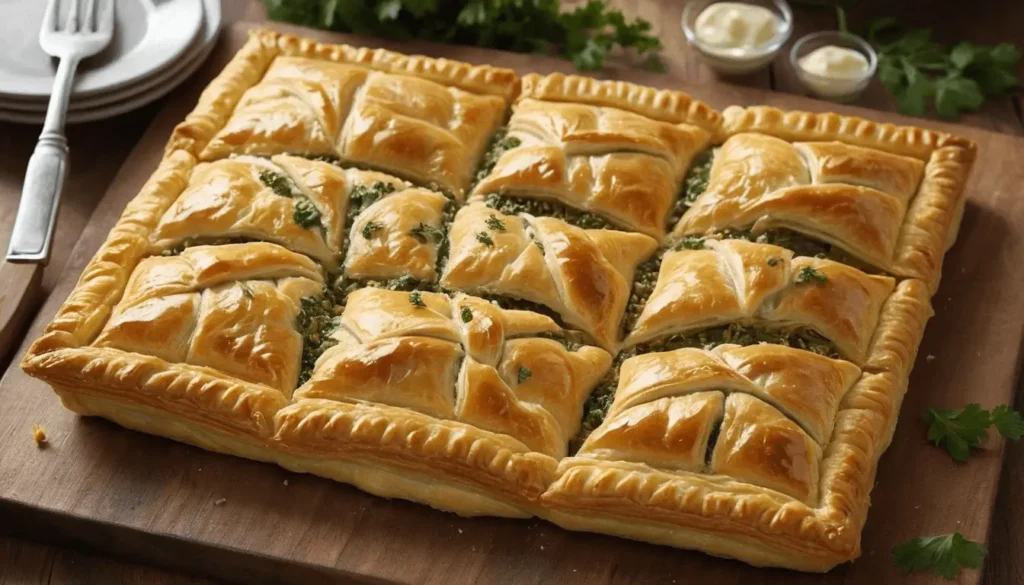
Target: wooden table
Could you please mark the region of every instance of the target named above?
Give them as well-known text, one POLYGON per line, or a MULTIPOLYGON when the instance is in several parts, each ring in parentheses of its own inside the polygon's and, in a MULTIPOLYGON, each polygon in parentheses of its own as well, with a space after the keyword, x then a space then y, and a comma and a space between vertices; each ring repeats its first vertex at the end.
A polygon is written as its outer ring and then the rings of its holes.
MULTIPOLYGON (((50 265, 44 269, 25 266, 0 265, 0 275, 6 297, 0 305, 0 334, 15 331, 17 340, 62 271, 85 224, 124 159, 160 107, 159 103, 116 119, 73 127, 69 133, 74 155, 50 265)), ((204 584, 212 582, 78 551, 22 541, 0 535, 0 585, 85 583, 204 584)), ((961 3, 926 0, 906 0, 900 3, 861 2, 851 14, 851 22, 866 22, 872 14, 893 14, 915 24, 933 27, 940 40, 969 40, 988 43, 1007 41, 1024 46, 1024 14, 1007 9, 1014 0, 991 4, 964 16, 961 3)), ((1024 445, 1010 444, 1007 451, 997 510, 990 538, 990 553, 986 564, 985 582, 993 584, 1024 583, 1024 514, 1009 505, 1024 496, 1024 445)), ((614 1, 628 12, 650 20, 665 45, 663 53, 669 75, 696 82, 709 82, 715 77, 689 50, 678 26, 682 2, 667 0, 614 1)), ((3 191, 17 184, 38 131, 35 127, 0 124, 0 239, 0 247, 5 249, 18 193, 3 191)), ((1024 135, 1020 94, 987 103, 983 111, 963 117, 962 123, 1011 134, 1024 135)), ((726 82, 799 93, 800 89, 782 58, 770 71, 726 82)), ((811 30, 835 27, 831 11, 797 7, 795 38, 811 30)), ((258 0, 224 0, 226 22, 264 19, 266 14, 258 0)), ((894 102, 877 83, 863 97, 860 105, 894 111, 894 102)), ((0 346, 0 358, 6 368, 15 345, 0 346)), ((1018 392, 1017 408, 1024 408, 1023 392, 1018 392)))

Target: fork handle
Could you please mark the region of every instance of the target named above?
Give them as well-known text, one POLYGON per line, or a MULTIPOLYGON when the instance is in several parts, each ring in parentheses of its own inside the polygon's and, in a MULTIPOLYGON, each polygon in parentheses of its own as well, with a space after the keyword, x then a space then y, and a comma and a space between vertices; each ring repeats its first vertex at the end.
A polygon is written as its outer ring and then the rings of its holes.
POLYGON ((29 161, 7 255, 8 262, 39 263, 46 264, 49 258, 53 234, 55 229, 60 198, 68 166, 69 152, 68 144, 64 134, 64 123, 75 70, 78 62, 78 58, 63 58, 59 65, 42 132, 29 161))

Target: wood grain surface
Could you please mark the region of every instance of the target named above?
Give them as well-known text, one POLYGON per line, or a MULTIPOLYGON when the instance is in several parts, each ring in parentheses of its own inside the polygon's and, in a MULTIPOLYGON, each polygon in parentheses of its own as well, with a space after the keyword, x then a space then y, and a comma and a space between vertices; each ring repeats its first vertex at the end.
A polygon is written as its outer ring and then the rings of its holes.
MULTIPOLYGON (((79 418, 64 409, 45 386, 12 367, 0 387, 0 517, 10 533, 80 548, 103 551, 238 582, 320 582, 345 577, 423 583, 612 583, 691 582, 695 576, 713 583, 886 583, 901 579, 888 556, 891 547, 910 537, 958 530, 974 540, 986 540, 1004 446, 995 439, 967 465, 955 465, 945 453, 926 445, 918 414, 929 406, 956 406, 972 400, 988 405, 1009 401, 1018 372, 1024 299, 1005 279, 1024 263, 1024 200, 1018 195, 1024 172, 1013 158, 1024 146, 1020 139, 972 129, 953 128, 979 141, 984 155, 970 186, 970 198, 959 240, 949 255, 942 286, 935 298, 937 315, 930 323, 892 447, 882 460, 860 560, 823 576, 757 570, 735 562, 605 536, 570 533, 540 521, 464 519, 411 503, 374 498, 347 486, 253 462, 222 456, 122 429, 101 420, 79 418), (52 437, 49 449, 37 450, 30 437, 31 424, 42 424, 52 437)), ((156 163, 171 127, 191 106, 199 89, 241 42, 240 32, 225 35, 212 63, 160 112, 98 206, 28 337, 34 337, 66 296, 87 261, 156 163)), ((828 109, 830 105, 787 95, 724 85, 697 85, 639 72, 613 71, 607 74, 687 90, 717 106, 763 102, 791 108, 828 109)), ((433 45, 372 42, 404 50, 511 66, 523 71, 568 70, 566 63, 538 57, 433 45)), ((978 583, 978 571, 963 573, 960 583, 978 583)), ((915 576, 900 582, 928 583, 928 576, 915 576)), ((899 119, 875 113, 874 118, 899 119)))

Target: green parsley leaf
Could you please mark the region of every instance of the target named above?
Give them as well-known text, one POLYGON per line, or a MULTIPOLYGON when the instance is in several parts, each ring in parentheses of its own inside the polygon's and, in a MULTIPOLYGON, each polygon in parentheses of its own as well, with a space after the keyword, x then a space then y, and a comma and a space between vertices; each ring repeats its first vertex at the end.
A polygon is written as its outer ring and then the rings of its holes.
POLYGON ((488 228, 494 231, 504 232, 506 229, 504 224, 498 217, 494 215, 490 215, 486 220, 486 224, 488 228))
POLYGON ((1019 413, 1015 411, 1008 406, 998 406, 991 411, 991 421, 1001 435, 1015 441, 1019 440, 1024 434, 1024 420, 1019 413))
POLYGON ((383 228, 383 225, 377 222, 373 221, 368 221, 364 226, 361 233, 364 239, 372 239, 376 232, 377 232, 383 228))
POLYGON ((952 76, 938 80, 935 86, 936 90, 936 95, 935 99, 936 109, 941 117, 953 119, 958 117, 962 111, 975 111, 983 104, 985 98, 977 82, 968 78, 956 76, 952 76))
POLYGON ((479 232, 474 235, 478 241, 488 247, 493 247, 494 243, 492 238, 485 232, 479 232))
POLYGON ((978 447, 988 436, 987 428, 991 425, 991 417, 989 412, 976 403, 972 403, 961 409, 929 409, 924 416, 924 422, 929 423, 928 439, 938 446, 944 446, 955 461, 963 462, 967 460, 971 447, 978 447))
POLYGON ((948 579, 955 579, 963 568, 979 569, 987 552, 985 545, 968 540, 958 532, 946 535, 915 538, 894 548, 892 552, 894 562, 905 574, 929 570, 935 575, 948 579))
POLYGON ((777 266, 780 262, 780 259, 775 257, 771 257, 767 259, 767 264, 769 267, 773 267, 777 266))
POLYGON ((412 305, 419 308, 426 307, 425 303, 422 299, 421 293, 418 291, 414 291, 409 293, 409 300, 412 305))
POLYGON ((529 369, 525 367, 520 365, 518 370, 518 374, 517 378, 519 383, 521 384, 531 377, 532 373, 529 369))
POLYGON ((827 276, 808 266, 804 266, 800 270, 795 280, 797 284, 815 283, 820 284, 827 282, 827 276))
POLYGON ((464 323, 468 323, 472 321, 473 315, 471 308, 467 306, 462 306, 460 311, 461 315, 461 318, 464 323))

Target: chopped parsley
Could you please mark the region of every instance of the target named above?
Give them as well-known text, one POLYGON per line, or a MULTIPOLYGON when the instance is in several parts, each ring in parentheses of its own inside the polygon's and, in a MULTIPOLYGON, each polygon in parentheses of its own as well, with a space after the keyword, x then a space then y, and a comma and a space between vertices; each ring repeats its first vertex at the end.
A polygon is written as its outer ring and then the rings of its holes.
POLYGON ((320 227, 321 216, 321 212, 312 201, 304 197, 296 200, 294 208, 293 217, 295 223, 302 227, 307 228, 320 227))
POLYGON ((806 266, 802 267, 796 278, 795 283, 800 284, 812 283, 822 284, 827 281, 827 276, 810 267, 806 266))
POLYGON ((517 378, 519 383, 521 384, 531 377, 532 373, 529 369, 524 366, 520 365, 518 369, 518 373, 517 378))
POLYGON ((419 308, 426 307, 426 305, 422 298, 420 291, 414 291, 409 293, 409 300, 412 305, 419 308))
POLYGON ((415 227, 410 230, 409 234, 421 243, 425 244, 431 241, 438 244, 445 236, 445 232, 443 229, 437 228, 421 222, 415 227))
POLYGON ((517 215, 521 213, 525 213, 536 216, 555 217, 575 226, 585 229, 618 229, 611 222, 593 213, 576 209, 557 201, 508 196, 496 193, 492 193, 485 196, 485 205, 506 215, 517 215))
POLYGON ((698 348, 708 350, 723 344, 734 344, 746 346, 764 343, 768 343, 801 349, 836 359, 844 359, 832 342, 810 328, 774 329, 755 326, 747 326, 734 323, 698 331, 675 334, 636 346, 634 351, 639 354, 668 351, 686 347, 698 348))
POLYGON ((684 180, 682 191, 675 201, 667 222, 670 230, 679 221, 685 212, 707 188, 714 155, 712 149, 708 149, 694 158, 684 180))
POLYGON ((773 267, 777 266, 780 262, 780 259, 775 257, 769 257, 767 260, 767 264, 769 267, 773 267))
POLYGON ((473 314, 471 309, 467 306, 462 306, 460 312, 462 321, 465 323, 471 322, 473 318, 473 314))
POLYGON ((487 227, 493 231, 498 231, 502 232, 506 231, 505 225, 498 217, 494 215, 490 215, 486 220, 487 227))
POLYGON ((264 169, 259 172, 259 178, 262 183, 271 189, 276 194, 283 197, 292 197, 293 193, 292 184, 290 180, 285 176, 279 173, 269 170, 264 169))
POLYGON ((694 236, 686 236, 676 244, 674 248, 677 251, 685 249, 688 250, 700 250, 704 249, 704 244, 705 238, 694 236))
POLYGON ((368 221, 364 226, 361 233, 364 239, 371 239, 374 235, 377 232, 383 228, 383 225, 377 222, 373 221, 368 221))
POLYGON ((494 242, 490 235, 485 232, 479 232, 474 235, 478 241, 486 246, 490 247, 494 247, 494 242))

